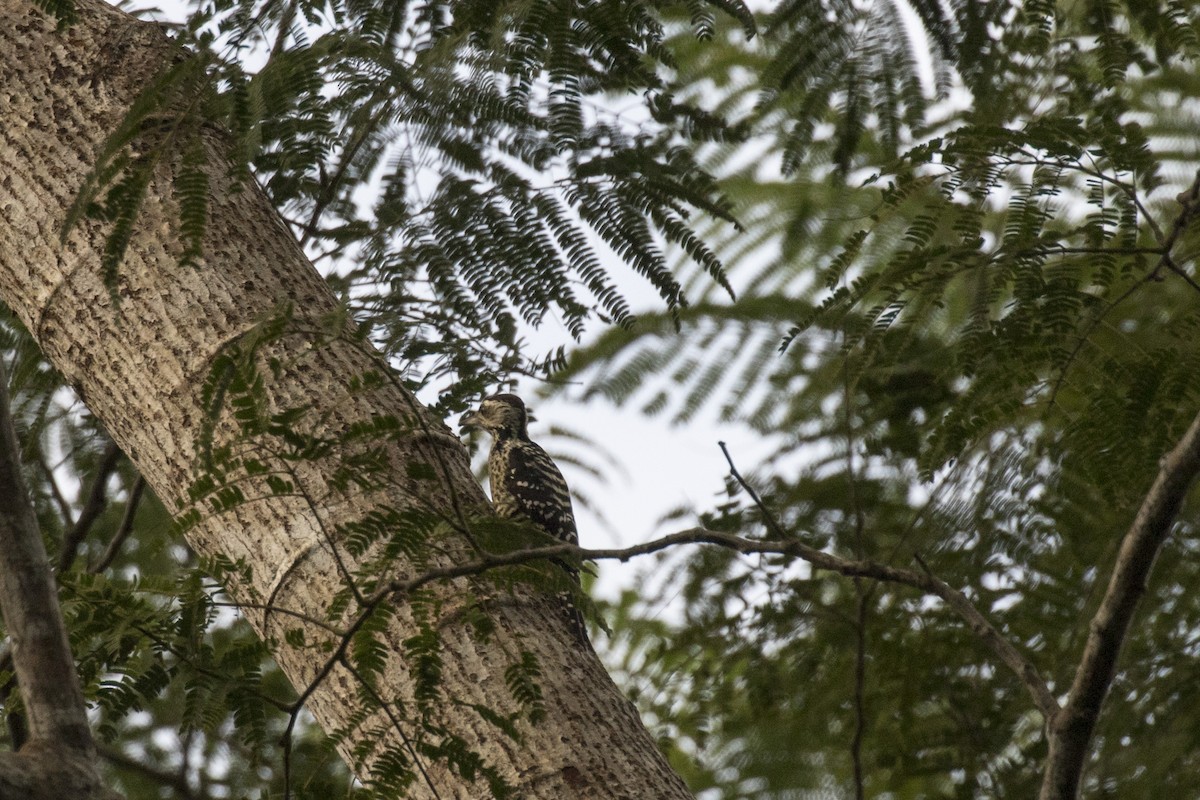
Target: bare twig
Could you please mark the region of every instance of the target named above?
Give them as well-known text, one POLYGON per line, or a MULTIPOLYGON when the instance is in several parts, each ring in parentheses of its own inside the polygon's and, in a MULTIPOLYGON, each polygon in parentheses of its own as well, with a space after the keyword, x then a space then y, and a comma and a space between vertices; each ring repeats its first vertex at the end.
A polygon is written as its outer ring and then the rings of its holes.
POLYGON ((313 615, 287 608, 282 606, 263 603, 220 601, 210 601, 213 606, 240 610, 251 609, 261 610, 269 613, 278 614, 294 618, 322 629, 333 635, 340 637, 345 635, 345 631, 313 615))
POLYGON ((855 719, 855 724, 851 744, 851 753, 854 781, 855 800, 865 800, 865 782, 862 757, 862 747, 866 731, 865 687, 866 669, 866 633, 867 613, 871 597, 861 586, 862 580, 855 578, 857 597, 857 614, 854 627, 855 637, 855 663, 853 696, 855 719))
POLYGON ((72 524, 73 509, 63 494, 54 473, 54 467, 47 462, 45 456, 40 447, 33 448, 37 462, 43 473, 51 494, 58 508, 64 528, 72 524))
MULTIPOLYGON (((854 623, 855 645, 855 663, 853 688, 854 728, 850 746, 854 785, 855 800, 865 800, 865 781, 862 754, 867 724, 865 695, 867 638, 866 633, 867 618, 874 590, 878 583, 865 588, 863 578, 853 578, 856 600, 856 615, 854 623)), ((853 542, 855 557, 861 559, 866 555, 864 536, 866 525, 865 516, 858 492, 858 476, 855 459, 856 442, 853 409, 853 395, 850 377, 848 354, 842 362, 842 410, 846 443, 846 472, 848 483, 848 495, 854 518, 853 542)), ((843 342, 847 338, 843 330, 843 342)))
POLYGON ((737 470, 725 442, 720 440, 718 444, 724 455, 729 466, 731 475, 735 480, 750 496, 762 514, 767 525, 774 534, 782 538, 787 535, 754 489, 737 470))

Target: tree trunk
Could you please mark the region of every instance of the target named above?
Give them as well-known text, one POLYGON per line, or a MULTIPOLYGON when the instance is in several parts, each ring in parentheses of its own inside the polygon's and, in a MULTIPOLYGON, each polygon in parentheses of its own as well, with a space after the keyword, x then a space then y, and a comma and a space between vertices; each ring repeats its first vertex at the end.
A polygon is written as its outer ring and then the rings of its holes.
POLYGON ((21 469, 18 441, 10 412, 6 372, 0 364, 0 606, 11 649, 12 665, 21 687, 24 712, 15 716, 10 706, 12 685, 5 686, 4 697, 13 746, 20 751, 0 753, 0 800, 120 800, 119 796, 105 788, 95 763, 96 749, 88 724, 87 714, 43 541, 21 469), (27 720, 28 739, 22 744, 12 725, 15 719, 27 720))
MULTIPOLYGON (((143 86, 178 56, 156 25, 142 23, 93 0, 77 0, 79 22, 64 31, 26 0, 0 0, 0 294, 165 502, 177 515, 193 508, 187 489, 203 474, 207 414, 202 390, 216 359, 245 343, 262 320, 287 303, 293 309, 284 335, 263 342, 256 363, 277 367, 266 375, 266 406, 275 411, 308 407, 296 426, 302 433, 332 437, 385 415, 409 419, 413 430, 387 440, 388 485, 347 488, 337 482, 348 452, 338 447, 312 460, 282 463, 267 436, 246 442, 226 413, 215 426, 213 445, 254 452, 272 467, 290 466, 294 491, 269 490, 261 478, 238 477, 246 500, 219 507, 201 503, 187 540, 201 556, 240 562, 250 569, 228 587, 298 690, 310 686, 329 657, 329 634, 298 615, 326 620, 332 599, 361 562, 347 553, 339 527, 376 508, 431 510, 459 522, 487 507, 459 442, 394 382, 353 385, 383 367, 378 354, 353 337, 325 335, 337 303, 265 197, 252 182, 238 192, 222 167, 210 170, 210 217, 201 265, 180 266, 182 247, 170 165, 164 164, 152 184, 114 287, 104 283, 101 265, 106 229, 87 219, 60 241, 63 222, 100 148, 143 86), (285 633, 303 627, 308 646, 285 633), (435 481, 414 465, 435 465, 435 481)), ((439 637, 443 667, 435 722, 481 756, 523 798, 685 798, 690 796, 594 655, 576 646, 553 601, 520 591, 485 604, 496 631, 482 643, 462 614, 469 588, 477 594, 487 586, 459 581, 428 584, 435 600, 420 607, 439 637), (472 708, 481 705, 504 715, 520 710, 505 682, 505 670, 526 651, 540 664, 546 716, 536 725, 521 721, 519 742, 507 737, 472 708)), ((391 719, 376 710, 362 721, 358 679, 340 663, 318 684, 306 704, 326 731, 350 731, 339 747, 361 778, 384 745, 419 761, 418 778, 404 796, 422 798, 487 797, 486 784, 467 780, 421 749, 414 726, 414 677, 402 643, 420 632, 412 607, 396 597, 383 638, 391 655, 376 688, 393 703, 391 719)), ((401 557, 390 567, 400 579, 414 577, 424 568, 401 557)), ((467 538, 459 535, 446 552, 467 550, 467 538)), ((355 612, 354 602, 334 624, 344 628, 355 612)), ((217 138, 209 150, 221 164, 217 138)))

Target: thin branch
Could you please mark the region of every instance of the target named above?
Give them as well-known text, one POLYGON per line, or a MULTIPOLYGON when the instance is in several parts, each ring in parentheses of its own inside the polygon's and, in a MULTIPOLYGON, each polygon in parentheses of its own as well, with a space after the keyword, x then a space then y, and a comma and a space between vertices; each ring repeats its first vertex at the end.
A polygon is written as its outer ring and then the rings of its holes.
POLYGON ((187 784, 187 777, 191 768, 190 762, 192 753, 192 746, 198 731, 193 727, 189 727, 180 733, 182 734, 179 744, 180 759, 176 772, 179 781, 185 785, 187 784))
MULTIPOLYGON (((312 518, 316 521, 321 534, 329 548, 330 553, 339 571, 343 576, 345 584, 357 602, 361 603, 364 599, 353 574, 343 558, 335 538, 311 493, 306 491, 300 491, 296 493, 306 505, 312 518)), ((287 464, 287 471, 294 487, 303 487, 303 478, 292 464, 287 464)))
MULTIPOLYGON (((1168 260, 1175 245, 1181 237, 1196 214, 1200 209, 1200 171, 1199 169, 1189 188, 1180 193, 1176 198, 1182 207, 1172 223, 1171 229, 1164 239, 1159 233, 1160 244, 1163 254, 1163 261, 1168 260)), ((1164 266, 1161 261, 1159 267, 1164 266)))
MULTIPOLYGON (((386 119, 392 111, 392 105, 387 102, 381 102, 364 127, 356 131, 351 131, 352 136, 343 149, 336 167, 331 176, 322 175, 323 179, 320 192, 315 200, 308 224, 303 226, 303 235, 298 237, 301 248, 307 247, 311 237, 328 205, 337 198, 337 193, 347 172, 353 164, 358 151, 371 140, 371 135, 386 119)), ((387 99, 393 95, 394 88, 402 88, 413 94, 416 89, 395 71, 390 74, 397 79, 395 84, 383 84, 370 101, 372 103, 381 98, 387 99)))
POLYGON ((851 753, 856 800, 865 800, 865 785, 862 755, 862 747, 866 729, 865 687, 866 669, 866 632, 867 612, 871 596, 861 587, 861 579, 854 579, 857 593, 857 616, 855 622, 855 662, 853 698, 855 723, 851 744, 851 753))
MULTIPOLYGON (((223 683, 228 683, 230 678, 228 674, 202 666, 188 653, 177 648, 169 641, 163 638, 144 625, 136 624, 129 626, 162 650, 169 653, 199 674, 223 683)), ((291 710, 293 704, 276 699, 261 691, 251 689, 247 694, 280 711, 286 713, 291 710)))
POLYGON ((719 441, 718 444, 725 457, 730 469, 730 473, 738 483, 750 496, 762 514, 767 525, 776 535, 785 539, 787 535, 757 493, 738 471, 724 441, 719 441))
MULTIPOLYGON (((1042 800, 1073 800, 1077 795, 1096 722, 1115 675, 1117 662, 1138 603, 1147 590, 1147 581, 1155 560, 1169 533, 1185 497, 1200 471, 1200 417, 1199 413, 1176 446, 1161 459, 1159 472, 1122 541, 1106 592, 1089 626, 1089 635, 1066 702, 1051 729, 1050 746, 1041 793, 1042 800)), ((1193 189, 1200 190, 1199 178, 1193 189)))
POLYGON ((89 568, 89 572, 96 574, 101 573, 109 567, 119 553, 121 547, 132 531, 134 519, 146 486, 144 478, 139 474, 130 492, 122 519, 117 531, 110 540, 103 554, 96 564, 89 568))
POLYGON ((1097 313, 1077 338, 1076 344, 1065 360, 1049 397, 1049 403, 1053 404, 1072 364, 1093 332, 1109 313, 1148 283, 1158 280, 1163 268, 1168 269, 1183 278, 1194 288, 1200 291, 1200 286, 1174 262, 1171 252, 1190 222, 1200 210, 1200 171, 1198 171, 1190 187, 1177 197, 1182 208, 1173 221, 1169 232, 1164 236, 1150 217, 1145 217, 1152 225, 1159 243, 1158 251, 1161 255, 1154 268, 1134 283, 1111 303, 1097 313))
POLYGON ((1200 293, 1200 284, 1184 271, 1169 254, 1163 258, 1164 265, 1171 271, 1182 279, 1193 289, 1200 293))
POLYGON ((1104 320, 1106 316, 1139 290, 1145 285, 1154 281, 1155 271, 1151 271, 1129 286, 1125 291, 1109 304, 1098 311, 1082 332, 1076 338, 1076 342, 1073 348, 1063 363, 1047 401, 1048 407, 1053 405, 1070 369, 1078 355, 1089 341, 1093 332, 1104 320))
POLYGON ((370 681, 355 667, 349 659, 344 658, 342 664, 359 683, 385 713, 423 779, 436 800, 440 800, 441 796, 434 781, 426 769, 419 753, 410 738, 403 729, 402 721, 391 704, 387 703, 370 681))
MULTIPOLYGON (((493 569, 547 560, 617 560, 625 562, 633 558, 688 544, 706 544, 722 547, 746 555, 768 554, 801 559, 815 567, 850 577, 860 577, 904 585, 941 598, 995 654, 1007 666, 1023 681, 1042 714, 1049 720, 1058 713, 1059 705, 1035 666, 985 618, 962 593, 927 571, 917 572, 869 560, 846 559, 814 548, 793 537, 785 540, 761 540, 700 528, 691 528, 644 543, 624 548, 588 549, 565 543, 487 555, 474 561, 433 569, 406 580, 394 580, 381 587, 368 601, 368 607, 350 627, 342 643, 317 678, 322 680, 348 645, 349 639, 360 628, 375 605, 393 594, 406 595, 427 584, 483 574, 493 569)), ((312 693, 309 687, 302 699, 312 693)))
MULTIPOLYGON (((1163 250, 1160 246, 1150 247, 1111 247, 1103 246, 1093 247, 1061 245, 1055 242, 1046 243, 1017 250, 1011 254, 1015 256, 1028 255, 1150 255, 1161 256, 1163 250)), ((999 248, 993 255, 1001 253, 1004 248, 999 248)))
POLYGON ((286 5, 280 18, 277 28, 277 36, 274 45, 272 46, 269 59, 274 59, 279 57, 284 51, 287 39, 290 34, 290 28, 295 18, 297 9, 294 0, 286 5))
POLYGON ((184 777, 174 772, 157 768, 136 759, 109 745, 100 745, 97 752, 103 759, 119 769, 139 774, 173 790, 177 795, 185 800, 200 800, 201 796, 196 793, 184 777))
POLYGON ((122 454, 120 449, 115 443, 110 441, 102 455, 82 509, 74 524, 64 538, 57 566, 58 572, 63 573, 70 569, 77 556, 80 546, 107 505, 107 486, 108 480, 115 470, 122 454))
MULTIPOLYGON (((866 630, 868 611, 877 583, 865 588, 861 578, 854 578, 853 582, 857 601, 857 611, 854 624, 855 642, 855 664, 853 689, 854 729, 850 745, 854 784, 855 800, 865 800, 865 789, 862 750, 867 724, 865 704, 866 658, 867 639, 866 630)), ((854 517, 854 555, 860 559, 865 557, 865 516, 858 492, 858 476, 855 459, 855 428, 853 422, 853 394, 850 381, 849 358, 848 353, 842 363, 842 383, 843 397, 842 408, 846 442, 846 472, 848 480, 848 494, 854 517)), ((847 337, 844 330, 842 336, 844 344, 847 337)), ((735 478, 746 485, 735 473, 735 478)), ((732 460, 726 455, 732 468, 732 460)))
MULTIPOLYGON (((922 568, 923 575, 861 558, 851 561, 802 544, 793 538, 787 544, 787 550, 776 551, 783 555, 794 555, 815 566, 855 578, 866 577, 910 586, 940 597, 966 622, 971 630, 1023 681, 1048 724, 1054 719, 1061 707, 1037 669, 963 594, 935 576, 916 553, 914 558, 922 568)), ((733 476, 752 497, 767 520, 769 526, 783 536, 782 528, 754 490, 737 471, 724 443, 718 442, 729 464, 733 476)), ((746 552, 732 541, 708 541, 712 543, 746 552)), ((755 541, 730 537, 742 543, 755 541)))
POLYGON ((342 661, 355 634, 368 620, 376 607, 390 594, 385 590, 377 590, 366 602, 358 617, 341 636, 337 647, 288 710, 289 719, 280 740, 284 758, 284 800, 291 800, 291 744, 294 731, 300 712, 309 698, 331 673, 335 666, 342 661))
POLYGON ((236 609, 254 609, 292 617, 325 630, 333 635, 340 637, 345 636, 345 631, 323 620, 306 613, 293 610, 282 606, 264 603, 215 601, 210 601, 214 607, 222 607, 236 609))
POLYGON ((62 518, 62 524, 64 528, 72 524, 73 511, 69 502, 62 493, 55 476, 53 467, 46 461, 45 454, 40 447, 35 447, 36 462, 44 474, 45 479, 62 518))
POLYGON ((1060 164, 1049 162, 1035 153, 1022 149, 1021 152, 1030 160, 1024 161, 1017 159, 1008 159, 1008 163, 1017 166, 1032 166, 1037 167, 1046 166, 1073 169, 1103 182, 1110 183, 1126 195, 1129 200, 1138 210, 1149 226, 1156 239, 1161 241, 1163 237, 1161 231, 1149 210, 1144 204, 1138 194, 1136 186, 1131 185, 1097 168, 1088 167, 1078 160, 1069 165, 1060 164))

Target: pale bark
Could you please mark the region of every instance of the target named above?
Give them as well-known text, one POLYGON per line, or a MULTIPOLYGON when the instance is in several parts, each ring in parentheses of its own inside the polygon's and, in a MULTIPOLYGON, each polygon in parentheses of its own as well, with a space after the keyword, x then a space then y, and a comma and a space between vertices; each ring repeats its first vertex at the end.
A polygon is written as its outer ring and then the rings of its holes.
MULTIPOLYGON (((188 509, 187 487, 201 474, 200 433, 207 417, 199 393, 216 357, 242 339, 286 300, 296 311, 288 333, 261 353, 279 359, 283 371, 266 385, 272 409, 310 406, 306 432, 332 434, 381 415, 414 416, 417 430, 387 444, 394 480, 378 491, 341 491, 329 485, 339 453, 297 466, 298 495, 274 496, 260 486, 246 488, 249 501, 219 513, 209 511, 188 533, 189 544, 202 556, 241 560, 252 569, 248 580, 229 587, 250 621, 268 640, 282 669, 301 690, 321 672, 328 651, 286 645, 283 633, 300 625, 299 617, 263 608, 289 609, 321 619, 353 560, 336 542, 335 529, 377 504, 439 511, 452 519, 487 504, 458 441, 393 383, 352 392, 351 380, 382 368, 377 354, 349 337, 314 346, 314 334, 337 305, 257 186, 235 192, 221 169, 211 174, 211 217, 201 266, 179 266, 180 234, 166 169, 154 183, 118 278, 116 305, 100 274, 104 229, 85 221, 60 245, 61 225, 96 154, 137 93, 173 56, 160 30, 93 2, 79 0, 80 22, 62 32, 28 1, 0 0, 0 294, 170 509, 188 509), (434 462, 443 480, 416 480, 406 466, 434 462)), ((488 643, 479 643, 462 620, 464 581, 430 584, 442 603, 432 611, 444 647, 443 693, 437 720, 484 757, 525 798, 685 798, 690 796, 594 655, 575 646, 552 601, 522 596, 500 598, 488 605, 497 629, 488 643), (526 649, 540 660, 547 717, 537 726, 521 723, 522 741, 508 739, 469 707, 476 703, 506 714, 518 709, 504 683, 504 671, 526 649)), ((307 705, 327 732, 346 727, 360 706, 353 676, 339 665, 312 693, 307 705)), ((393 655, 379 688, 385 697, 411 699, 412 683, 400 644, 415 632, 410 614, 399 597, 384 637, 393 655)), ((485 798, 486 786, 459 778, 432 760, 421 760, 428 777, 410 788, 407 798, 485 798)), ((396 727, 378 713, 345 739, 343 754, 366 742, 405 748, 396 727)), ((395 577, 413 576, 417 568, 402 561, 394 564, 395 577)), ((233 440, 232 425, 217 427, 217 444, 233 440)), ((310 641, 326 634, 311 624, 305 629, 310 641)))

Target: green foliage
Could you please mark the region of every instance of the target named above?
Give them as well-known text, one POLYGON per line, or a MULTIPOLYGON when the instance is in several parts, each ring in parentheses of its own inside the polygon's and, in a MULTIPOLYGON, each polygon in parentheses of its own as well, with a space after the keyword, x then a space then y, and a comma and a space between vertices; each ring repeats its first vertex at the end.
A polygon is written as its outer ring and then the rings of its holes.
POLYGON ((512 664, 505 670, 505 682, 513 696, 528 712, 531 724, 536 724, 545 717, 545 709, 542 692, 537 682, 542 672, 535 655, 528 651, 522 651, 520 661, 512 664))
MULTIPOLYGON (((783 528, 818 549, 915 568, 914 555, 973 602, 1064 693, 1121 539, 1166 453, 1194 417, 1200 400, 1195 340, 1199 303, 1193 214, 1183 194, 1200 167, 1195 147, 1175 135, 1193 122, 1177 99, 1195 94, 1196 11, 1167 3, 912 4, 924 26, 935 82, 915 85, 910 32, 897 36, 894 4, 782 3, 773 19, 768 57, 715 35, 722 48, 684 48, 680 69, 719 108, 752 108, 748 144, 708 148, 700 160, 718 174, 748 233, 742 237, 707 232, 739 295, 734 303, 709 293, 681 315, 681 333, 656 314, 574 353, 564 375, 593 395, 683 422, 713 418, 749 424, 777 446, 750 478, 783 528), (781 164, 791 181, 775 184, 767 164, 781 164)), ((617 671, 692 786, 726 798, 854 794, 856 737, 865 796, 931 797, 1036 795, 1046 744, 1025 687, 942 605, 895 587, 848 580, 789 563, 704 551, 646 569, 645 590, 606 610, 619 637, 611 655, 617 671), (682 599, 681 618, 655 616, 672 597, 682 599), (853 678, 861 652, 866 668, 861 686, 853 678)), ((1199 620, 1186 600, 1197 588, 1188 555, 1196 514, 1194 499, 1183 510, 1122 660, 1090 762, 1083 791, 1141 798, 1178 790, 1197 778, 1187 750, 1196 715, 1177 704, 1199 620), (1161 752, 1154 743, 1159 726, 1171 731, 1161 752)), ((711 528, 765 536, 762 514, 733 484, 711 511, 683 509, 711 528)))
MULTIPOLYGON (((180 49, 101 151, 65 225, 98 218, 111 226, 103 260, 109 289, 119 298, 121 260, 150 191, 178 207, 180 264, 201 270, 216 158, 228 159, 235 182, 259 181, 362 327, 337 317, 302 330, 314 347, 382 345, 401 373, 351 375, 352 397, 396 379, 435 398, 443 414, 518 374, 586 381, 585 393, 686 422, 712 417, 748 424, 778 446, 751 478, 781 527, 818 549, 908 566, 914 557, 967 594, 1062 692, 1136 503, 1200 400, 1195 223, 1175 197, 1196 175, 1197 18, 1183 2, 779 2, 761 27, 739 2, 294 2, 213 0, 176 30, 180 49), (576 341, 597 321, 614 324, 581 351, 529 344, 531 331, 555 324, 576 341), (661 307, 635 317, 619 262, 655 291, 661 307)), ((389 464, 385 445, 422 432, 405 410, 345 430, 267 401, 269 382, 296 366, 271 355, 299 326, 294 309, 283 308, 222 351, 203 384, 205 473, 173 525, 124 461, 100 476, 107 439, 10 318, 0 326, 37 512, 54 554, 61 552, 79 509, 61 485, 104 478, 114 499, 59 580, 82 677, 110 755, 115 785, 133 800, 168 795, 172 775, 217 795, 398 796, 423 779, 420 764, 435 759, 495 798, 513 794, 491 765, 439 723, 447 651, 433 594, 417 588, 401 599, 419 623, 402 652, 417 679, 412 699, 381 695, 390 654, 379 633, 394 607, 366 602, 402 557, 417 570, 435 565, 464 521, 382 505, 321 532, 336 550, 363 560, 323 612, 332 625, 354 624, 342 662, 355 678, 364 711, 327 739, 313 729, 263 646, 229 610, 219 583, 246 584, 244 564, 198 564, 174 534, 265 497, 308 497, 302 475, 312 459, 338 454, 333 496, 439 480, 436 458, 389 464), (352 758, 373 768, 368 786, 354 787, 332 746, 373 725, 352 758), (123 769, 121 753, 158 766, 158 773, 123 769), (379 748, 386 731, 400 731, 403 747, 379 748), (216 432, 232 430, 238 445, 218 448, 216 432)), ((692 789, 723 798, 851 794, 857 756, 867 797, 1032 796, 1046 745, 1024 688, 944 606, 895 587, 848 581, 769 556, 751 561, 713 549, 661 559, 642 586, 604 610, 618 632, 609 658, 692 789), (671 597, 684 602, 678 616, 655 616, 671 597)), ((1197 780, 1195 504, 1188 503, 1162 557, 1099 728, 1085 791, 1130 797, 1186 796, 1197 780)), ((484 643, 494 630, 489 591, 568 593, 594 613, 556 562, 500 568, 463 587, 466 630, 484 643)), ((502 676, 519 713, 469 706, 496 734, 516 740, 545 718, 541 665, 526 651, 508 654, 502 676)), ((764 514, 733 484, 699 519, 712 529, 765 534, 764 514)), ((527 525, 472 523, 473 543, 499 553, 547 542, 527 525)), ((329 659, 337 643, 296 625, 283 638, 329 659)), ((70 3, 41 3, 68 24, 70 3)))
MULTIPOLYGON (((142 749, 148 765, 161 764, 163 770, 201 753, 209 754, 183 773, 188 779, 232 787, 261 782, 281 786, 279 740, 283 719, 277 708, 295 695, 270 660, 265 646, 245 624, 231 624, 231 616, 219 610, 230 603, 211 582, 201 582, 195 569, 180 569, 178 578, 112 578, 73 572, 61 577, 64 609, 86 694, 94 701, 98 722, 97 733, 107 747, 142 749), (224 761, 232 756, 228 770, 207 760, 224 761)), ((319 786, 349 785, 342 768, 308 731, 295 750, 308 756, 300 781, 319 786)), ((136 771, 124 773, 120 759, 114 761, 116 785, 132 797, 157 797, 162 787, 156 780, 136 771)), ((160 561, 166 574, 177 569, 168 553, 160 561)), ((130 556, 144 562, 145 555, 135 550, 130 556)))
POLYGON ((41 9, 57 18, 60 28, 64 28, 74 23, 77 19, 77 14, 73 0, 37 0, 36 4, 41 9))
POLYGON ((211 63, 201 56, 184 57, 182 53, 148 85, 101 149, 60 230, 63 240, 85 216, 109 223, 102 259, 104 279, 115 302, 119 300, 117 289, 119 267, 132 238, 152 180, 164 173, 163 166, 178 164, 172 188, 178 203, 183 239, 179 255, 182 265, 195 265, 201 255, 208 208, 208 180, 205 170, 207 161, 203 133, 213 112, 214 95, 209 84, 211 63))
MULTIPOLYGON (((790 0, 781 3, 772 15, 771 28, 778 37, 778 52, 761 78, 765 103, 776 105, 790 120, 790 128, 782 144, 784 173, 794 173, 807 158, 818 124, 832 118, 835 128, 830 156, 841 172, 848 172, 869 124, 884 148, 892 153, 909 132, 922 126, 929 106, 918 69, 919 59, 901 16, 907 4, 891 0, 865 4, 849 2, 820 3, 809 0, 790 0)), ((956 14, 952 20, 943 4, 924 2, 912 4, 921 16, 931 46, 924 54, 930 59, 939 92, 947 90, 961 25, 986 25, 1002 12, 1002 4, 990 4, 982 16, 975 4, 952 4, 956 14)))
MULTIPOLYGON (((150 180, 170 163, 183 236, 180 262, 202 267, 210 176, 222 156, 239 182, 253 174, 284 214, 304 246, 338 276, 334 285, 363 318, 375 324, 374 337, 403 367, 414 386, 437 385, 445 410, 459 410, 484 387, 518 374, 543 374, 561 361, 561 354, 531 352, 524 335, 552 319, 577 341, 592 320, 630 325, 630 308, 606 261, 615 256, 642 277, 674 312, 687 302, 663 246, 677 246, 730 292, 722 265, 695 229, 695 212, 732 222, 731 207, 685 145, 692 141, 728 141, 739 135, 720 118, 675 97, 669 80, 676 61, 667 44, 668 3, 477 2, 288 4, 269 1, 205 0, 176 32, 181 54, 145 92, 103 149, 66 225, 68 230, 85 214, 111 222, 105 259, 107 279, 114 292, 120 265, 150 180), (250 71, 247 56, 267 53, 265 63, 250 71)), ((736 18, 745 37, 755 35, 755 21, 739 0, 690 0, 694 37, 708 38, 717 19, 736 18)))

